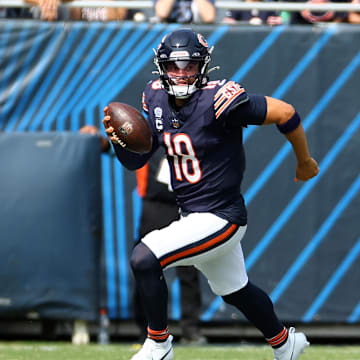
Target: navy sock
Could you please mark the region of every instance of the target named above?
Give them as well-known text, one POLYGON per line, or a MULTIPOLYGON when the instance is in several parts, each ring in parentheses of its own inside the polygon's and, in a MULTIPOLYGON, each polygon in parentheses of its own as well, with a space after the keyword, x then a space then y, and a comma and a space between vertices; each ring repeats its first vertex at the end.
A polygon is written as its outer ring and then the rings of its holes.
POLYGON ((264 334, 265 338, 270 339, 276 336, 283 331, 284 325, 279 320, 275 314, 272 301, 264 291, 249 282, 245 287, 231 294, 222 297, 225 302, 234 306, 243 313, 248 320, 264 334))
MULTIPOLYGON (((135 278, 148 324, 149 329, 155 333, 164 331, 167 327, 167 314, 168 292, 167 285, 163 273, 162 268, 158 260, 148 247, 144 243, 139 243, 133 250, 130 262, 135 278)), ((167 339, 160 338, 153 340, 163 341, 167 339)))

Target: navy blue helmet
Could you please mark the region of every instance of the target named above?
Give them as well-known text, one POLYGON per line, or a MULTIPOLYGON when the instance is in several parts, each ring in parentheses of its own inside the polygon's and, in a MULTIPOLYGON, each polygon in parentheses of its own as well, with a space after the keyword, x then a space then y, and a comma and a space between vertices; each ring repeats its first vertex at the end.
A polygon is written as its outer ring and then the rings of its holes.
POLYGON ((211 58, 211 54, 213 47, 209 48, 206 39, 200 34, 196 33, 192 30, 183 28, 174 31, 164 37, 156 50, 154 49, 155 55, 154 62, 158 69, 161 84, 164 90, 178 98, 187 98, 200 88, 206 84, 208 80, 208 68, 211 58), (189 78, 186 85, 183 84, 179 85, 172 77, 168 75, 168 70, 170 63, 174 63, 180 68, 184 68, 190 63, 196 62, 198 71, 196 75, 181 78, 189 78))

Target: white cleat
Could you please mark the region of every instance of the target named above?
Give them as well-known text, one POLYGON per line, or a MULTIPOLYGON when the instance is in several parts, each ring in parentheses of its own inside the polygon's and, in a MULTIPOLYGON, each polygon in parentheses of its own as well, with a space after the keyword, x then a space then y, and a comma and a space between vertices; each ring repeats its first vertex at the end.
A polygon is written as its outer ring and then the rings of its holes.
POLYGON ((278 349, 274 349, 275 360, 297 360, 302 352, 303 353, 305 348, 311 344, 307 340, 305 334, 300 332, 298 333, 295 332, 295 328, 291 327, 288 334, 288 339, 286 343, 278 349))
POLYGON ((130 360, 173 360, 174 356, 172 345, 173 336, 169 335, 168 339, 165 342, 159 343, 149 338, 146 339, 142 347, 130 360))
POLYGON ((72 343, 75 345, 80 345, 89 344, 90 340, 90 337, 87 322, 83 320, 75 320, 74 323, 72 339, 72 343))

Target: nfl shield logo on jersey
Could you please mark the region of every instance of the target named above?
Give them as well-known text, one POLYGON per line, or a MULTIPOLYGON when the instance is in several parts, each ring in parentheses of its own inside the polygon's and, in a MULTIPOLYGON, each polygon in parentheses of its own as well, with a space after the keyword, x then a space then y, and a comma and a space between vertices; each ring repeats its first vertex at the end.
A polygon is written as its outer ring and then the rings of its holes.
POLYGON ((178 128, 180 127, 180 124, 178 119, 174 118, 172 120, 172 126, 177 129, 178 128))

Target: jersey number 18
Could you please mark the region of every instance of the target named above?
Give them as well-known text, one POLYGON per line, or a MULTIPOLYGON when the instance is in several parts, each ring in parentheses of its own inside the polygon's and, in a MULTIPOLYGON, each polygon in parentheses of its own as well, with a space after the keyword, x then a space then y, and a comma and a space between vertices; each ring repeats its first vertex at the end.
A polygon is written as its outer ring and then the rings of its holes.
POLYGON ((199 160, 196 156, 194 148, 191 140, 189 136, 183 133, 179 133, 172 137, 170 133, 164 132, 164 142, 167 148, 168 155, 172 157, 174 166, 175 176, 178 181, 183 181, 183 177, 189 182, 193 184, 201 180, 202 173, 199 160))

